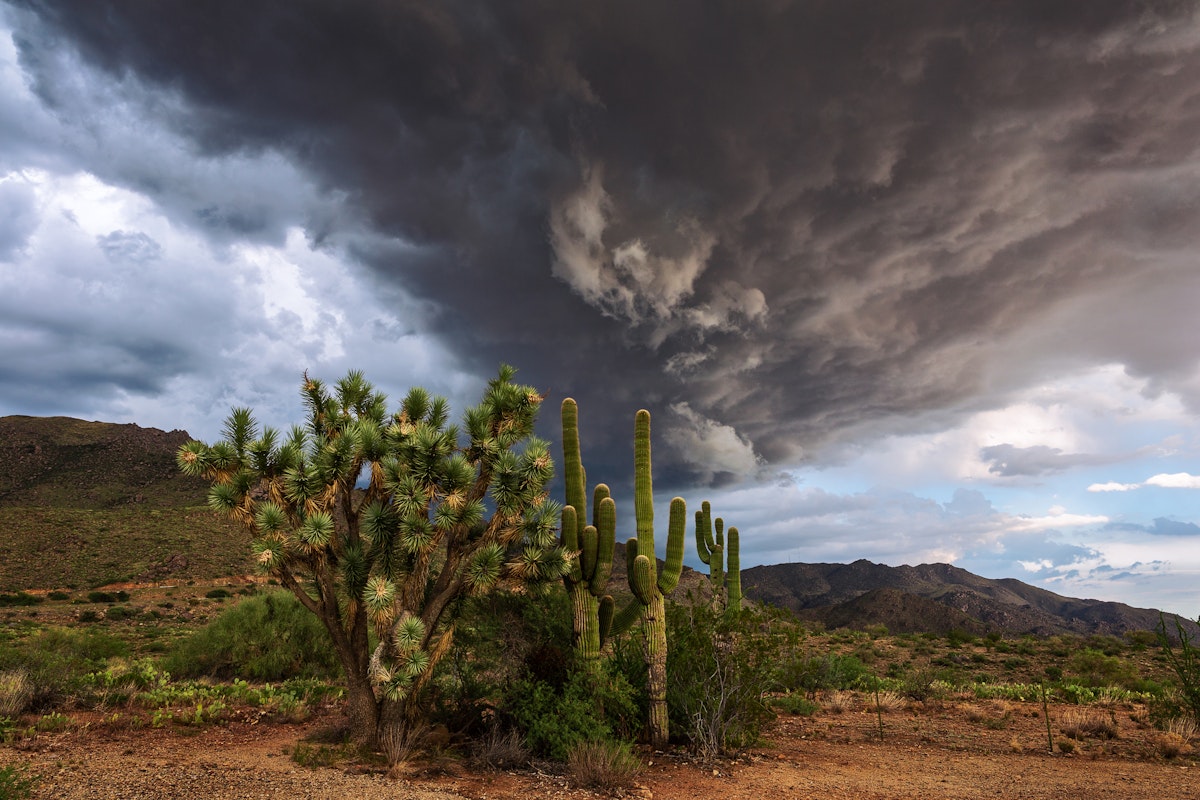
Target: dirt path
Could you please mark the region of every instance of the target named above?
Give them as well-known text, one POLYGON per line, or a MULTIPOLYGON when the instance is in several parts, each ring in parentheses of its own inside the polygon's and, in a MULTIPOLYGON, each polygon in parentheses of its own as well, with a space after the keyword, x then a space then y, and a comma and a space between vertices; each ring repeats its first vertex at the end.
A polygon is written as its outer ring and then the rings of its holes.
MULTIPOLYGON (((1098 800, 1170 800, 1200 797, 1200 767, 1191 753, 1168 760, 1156 746, 1158 732, 1145 726, 1129 708, 1103 711, 1115 726, 1116 738, 1081 738, 1071 754, 1047 753, 1045 721, 1032 705, 962 705, 890 711, 883 716, 885 740, 879 741, 877 718, 867 709, 780 719, 766 744, 737 759, 699 763, 680 753, 641 753, 647 767, 627 796, 673 800, 716 797, 744 800, 811 798, 818 800, 963 800, 1088 798, 1098 800)), ((51 734, 0 749, 0 764, 25 763, 43 777, 33 797, 58 800, 246 798, 407 798, 414 800, 508 800, 547 797, 591 798, 594 793, 570 787, 564 777, 534 770, 517 774, 472 772, 455 760, 442 759, 424 774, 408 780, 389 779, 376 767, 300 767, 288 754, 320 721, 301 725, 233 724, 203 728, 120 730, 92 727, 51 734)), ((1073 708, 1052 708, 1051 720, 1069 720, 1073 708)))

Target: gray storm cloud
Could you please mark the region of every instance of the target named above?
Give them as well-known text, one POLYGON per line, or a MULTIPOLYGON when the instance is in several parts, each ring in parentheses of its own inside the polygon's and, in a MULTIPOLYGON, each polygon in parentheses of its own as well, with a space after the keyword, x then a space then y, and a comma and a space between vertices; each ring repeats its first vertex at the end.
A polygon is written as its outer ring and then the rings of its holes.
MULTIPOLYGON (((1160 348, 1161 340, 1195 341, 1195 314, 1119 303, 1136 286, 1200 302, 1194 267, 1200 228, 1200 24, 1191 4, 1130 2, 905 3, 721 2, 696 5, 419 2, 20 2, 11 15, 22 65, 40 98, 70 125, 102 137, 117 120, 82 115, 71 97, 93 91, 118 95, 130 117, 166 106, 170 126, 201 167, 186 176, 166 157, 111 159, 107 176, 179 210, 215 239, 303 227, 314 246, 341 240, 380 283, 396 285, 433 307, 428 325, 452 352, 484 374, 505 360, 554 394, 578 397, 593 430, 616 429, 599 447, 624 447, 634 410, 642 405, 689 422, 655 454, 674 476, 715 477, 694 462, 702 451, 740 469, 789 460, 882 420, 897 429, 934 411, 950 417, 1067 366, 1118 361, 1174 390, 1194 393, 1195 348, 1160 348), (1095 323, 1084 338, 1061 335, 1074 322, 1118 307, 1127 320, 1119 329, 1095 323), (288 200, 293 168, 321 187, 323 202, 288 200)), ((1013 451, 1027 470, 1052 469, 1062 454, 1013 451)), ((137 240, 119 237, 108 245, 112 253, 146 253, 137 240)), ((19 242, 20 225, 0 235, 19 242)))

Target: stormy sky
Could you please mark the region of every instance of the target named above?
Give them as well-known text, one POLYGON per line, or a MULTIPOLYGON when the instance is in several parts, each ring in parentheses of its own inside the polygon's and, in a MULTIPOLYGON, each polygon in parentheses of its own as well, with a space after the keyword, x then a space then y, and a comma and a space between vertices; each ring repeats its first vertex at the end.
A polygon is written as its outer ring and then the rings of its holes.
POLYGON ((302 372, 333 379, 356 367, 393 397, 420 383, 464 408, 503 361, 548 393, 542 433, 557 442, 557 406, 565 395, 578 399, 588 476, 624 488, 631 472, 633 412, 652 411, 657 499, 706 500, 743 534, 743 564, 812 561, 951 562, 991 577, 1016 577, 1061 593, 1200 613, 1200 41, 1200 15, 1194 2, 742 0, 642 3, 182 0, 12 1, 0 4, 0 414, 64 415, 181 429, 212 441, 231 405, 251 405, 267 423, 296 421, 302 372))

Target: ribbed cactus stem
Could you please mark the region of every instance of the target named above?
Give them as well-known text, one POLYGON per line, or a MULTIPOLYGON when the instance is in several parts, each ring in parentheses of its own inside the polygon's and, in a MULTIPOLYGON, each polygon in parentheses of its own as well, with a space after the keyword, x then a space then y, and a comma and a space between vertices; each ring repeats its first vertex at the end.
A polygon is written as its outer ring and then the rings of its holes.
POLYGON ((736 610, 740 608, 743 596, 741 584, 740 569, 739 536, 737 527, 729 527, 728 532, 728 574, 726 580, 726 584, 729 609, 736 610))
POLYGON ((573 644, 586 670, 596 670, 613 618, 613 599, 605 594, 615 548, 615 505, 606 486, 600 483, 593 492, 593 521, 591 525, 586 524, 587 514, 586 472, 582 464, 578 431, 578 409, 574 399, 568 398, 563 401, 561 411, 563 431, 563 468, 567 503, 562 513, 561 539, 564 549, 577 555, 570 571, 563 579, 571 601, 573 618, 573 644))
POLYGON ((663 595, 670 594, 677 585, 681 574, 685 544, 686 522, 686 503, 681 497, 674 497, 670 504, 667 548, 666 559, 663 570, 658 579, 658 588, 663 595))
POLYGON ((712 551, 715 544, 712 534, 711 509, 709 501, 703 501, 700 510, 695 511, 695 538, 697 553, 702 563, 709 565, 712 551))
MULTIPOLYGON (((647 665, 648 733, 651 746, 664 747, 668 740, 668 712, 666 698, 666 665, 667 647, 664 592, 675 589, 682 566, 683 550, 686 522, 686 506, 681 497, 672 500, 668 534, 667 557, 661 578, 657 574, 653 519, 653 501, 650 436, 650 413, 643 409, 635 415, 635 476, 636 556, 631 564, 630 583, 640 604, 644 657, 647 665)), ((627 546, 634 545, 632 539, 627 546)))
POLYGON ((652 576, 656 570, 655 557, 653 493, 651 470, 650 413, 643 409, 638 411, 635 417, 635 435, 634 444, 635 466, 635 508, 636 534, 639 544, 639 551, 651 559, 652 576))

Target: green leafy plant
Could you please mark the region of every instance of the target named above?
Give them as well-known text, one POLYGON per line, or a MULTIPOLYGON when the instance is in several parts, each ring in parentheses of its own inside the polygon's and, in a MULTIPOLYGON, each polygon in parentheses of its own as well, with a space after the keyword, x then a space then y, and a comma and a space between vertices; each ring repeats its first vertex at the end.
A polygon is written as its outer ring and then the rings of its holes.
POLYGON ((1174 637, 1169 632, 1165 615, 1160 615, 1157 633, 1163 654, 1178 681, 1184 707, 1196 722, 1200 725, 1200 648, 1196 645, 1194 636, 1184 625, 1179 617, 1174 618, 1174 637))
POLYGON ((186 678, 211 677, 224 679, 237 678, 261 681, 278 681, 295 677, 334 678, 341 676, 341 665, 332 647, 328 631, 290 592, 275 590, 247 598, 218 616, 204 628, 177 642, 169 651, 164 661, 165 668, 173 675, 186 678))
POLYGON ((28 767, 19 765, 10 764, 0 767, 0 800, 23 800, 32 796, 40 777, 30 771, 28 767))
POLYGON ((794 630, 787 626, 772 627, 770 618, 759 610, 748 610, 740 615, 724 615, 706 604, 674 604, 667 610, 672 646, 668 658, 668 698, 673 731, 691 743, 693 749, 705 755, 714 755, 755 742, 764 725, 774 717, 768 693, 777 686, 776 671, 780 656, 794 644, 794 630))
POLYGON ((560 690, 543 681, 528 679, 517 682, 508 693, 506 707, 529 748, 536 753, 566 763, 573 748, 586 742, 613 741, 628 738, 636 728, 639 711, 631 700, 633 692, 621 674, 603 670, 599 675, 578 670, 572 672, 560 690))

